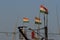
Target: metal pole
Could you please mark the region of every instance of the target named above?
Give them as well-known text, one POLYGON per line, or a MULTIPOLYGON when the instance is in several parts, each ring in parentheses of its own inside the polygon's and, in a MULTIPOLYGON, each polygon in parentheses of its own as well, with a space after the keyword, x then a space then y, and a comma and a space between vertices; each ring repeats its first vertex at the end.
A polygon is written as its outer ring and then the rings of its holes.
MULTIPOLYGON (((40 25, 38 23, 38 25, 37 36, 39 32, 40 34, 40 29, 39 31, 40 27, 40 25)), ((38 36, 38 40, 40 39, 40 36, 38 36)))
POLYGON ((45 28, 45 40, 48 40, 48 31, 47 26, 43 28, 45 28))
POLYGON ((45 27, 46 36, 47 40, 48 40, 48 14, 46 14, 46 29, 45 27))
POLYGON ((18 15, 16 22, 13 30, 14 32, 12 34, 12 40, 16 39, 15 38, 16 27, 17 27, 19 17, 18 15))
MULTIPOLYGON (((39 31, 40 27, 40 24, 38 24, 38 28, 37 32, 40 33, 40 29, 39 31)), ((40 40, 40 36, 38 36, 38 40, 40 40)), ((39 13, 39 19, 40 17, 40 11, 39 13)), ((38 35, 38 34, 37 33, 37 35, 38 35)))
POLYGON ((45 13, 44 15, 44 28, 45 26, 45 13))
POLYGON ((25 34, 24 34, 22 30, 23 30, 23 27, 18 27, 19 31, 26 40, 29 40, 25 34))
POLYGON ((6 33, 6 40, 8 40, 8 33, 6 33))
POLYGON ((41 40, 45 39, 43 38, 42 36, 41 40))

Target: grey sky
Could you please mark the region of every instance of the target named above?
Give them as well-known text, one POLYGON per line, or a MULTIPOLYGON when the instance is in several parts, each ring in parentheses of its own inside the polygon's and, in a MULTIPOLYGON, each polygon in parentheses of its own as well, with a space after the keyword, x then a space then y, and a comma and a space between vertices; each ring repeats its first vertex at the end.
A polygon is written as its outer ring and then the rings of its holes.
MULTIPOLYGON (((57 24, 57 20, 56 15, 57 17, 56 12, 56 4, 57 6, 57 13, 59 18, 60 16, 59 12, 60 14, 60 4, 59 6, 60 0, 0 0, 0 32, 12 32, 15 24, 16 23, 16 19, 19 15, 19 20, 18 25, 23 25, 22 20, 23 17, 26 17, 30 18, 30 22, 31 21, 28 25, 30 26, 31 24, 31 27, 35 25, 34 24, 33 20, 34 22, 34 17, 39 15, 39 7, 41 4, 45 4, 43 5, 46 6, 48 8, 49 12, 48 16, 50 17, 48 17, 49 23, 48 27, 49 31, 49 32, 58 33, 60 32, 58 30, 60 27, 59 28, 57 24), (32 24, 33 24, 34 25, 32 25, 32 24)), ((58 19, 60 20, 60 18, 58 19)), ((59 22, 60 25, 60 21, 59 22)), ((33 27, 33 28, 34 28, 35 27, 33 27)))

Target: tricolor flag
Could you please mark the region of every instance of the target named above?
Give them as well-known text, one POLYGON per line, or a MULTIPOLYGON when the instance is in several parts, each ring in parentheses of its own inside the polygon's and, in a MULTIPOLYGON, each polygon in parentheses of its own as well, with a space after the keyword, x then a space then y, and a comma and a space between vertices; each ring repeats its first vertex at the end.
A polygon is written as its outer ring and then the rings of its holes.
POLYGON ((23 18, 23 22, 29 22, 29 18, 25 17, 23 18))
POLYGON ((41 24, 41 19, 37 17, 35 17, 35 24, 41 24))
POLYGON ((40 7, 40 12, 43 13, 48 14, 48 9, 46 8, 42 5, 40 7))

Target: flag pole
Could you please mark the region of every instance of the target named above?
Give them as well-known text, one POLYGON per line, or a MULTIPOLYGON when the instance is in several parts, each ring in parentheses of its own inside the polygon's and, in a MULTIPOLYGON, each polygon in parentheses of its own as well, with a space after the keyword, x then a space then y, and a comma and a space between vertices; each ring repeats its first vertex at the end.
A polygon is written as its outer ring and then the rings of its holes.
POLYGON ((44 15, 44 28, 45 26, 45 13, 44 15))
MULTIPOLYGON (((37 32, 40 33, 40 24, 38 24, 38 28, 37 32)), ((38 36, 38 40, 40 40, 40 36, 38 36)), ((39 13, 39 19, 40 17, 40 11, 39 13)), ((37 33, 37 35, 38 35, 38 34, 37 33)))
POLYGON ((48 40, 48 14, 46 14, 46 21, 45 32, 45 40, 48 40))
MULTIPOLYGON (((45 34, 45 40, 48 40, 48 14, 44 14, 44 22, 45 34)), ((43 1, 46 3, 47 4, 47 1, 43 1)), ((44 5, 45 5, 45 4, 44 3, 44 5)), ((46 6, 47 6, 48 5, 46 5, 46 6)))

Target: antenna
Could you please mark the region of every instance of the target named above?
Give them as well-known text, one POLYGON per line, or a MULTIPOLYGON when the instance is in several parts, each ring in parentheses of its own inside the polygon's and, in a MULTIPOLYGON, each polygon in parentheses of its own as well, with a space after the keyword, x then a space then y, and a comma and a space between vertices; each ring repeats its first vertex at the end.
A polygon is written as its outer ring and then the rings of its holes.
POLYGON ((60 30, 60 29, 59 25, 60 27, 59 22, 58 11, 58 5, 56 3, 56 13, 57 17, 56 15, 57 19, 57 25, 59 29, 57 30, 59 31, 59 34, 60 32, 59 30, 60 30))

